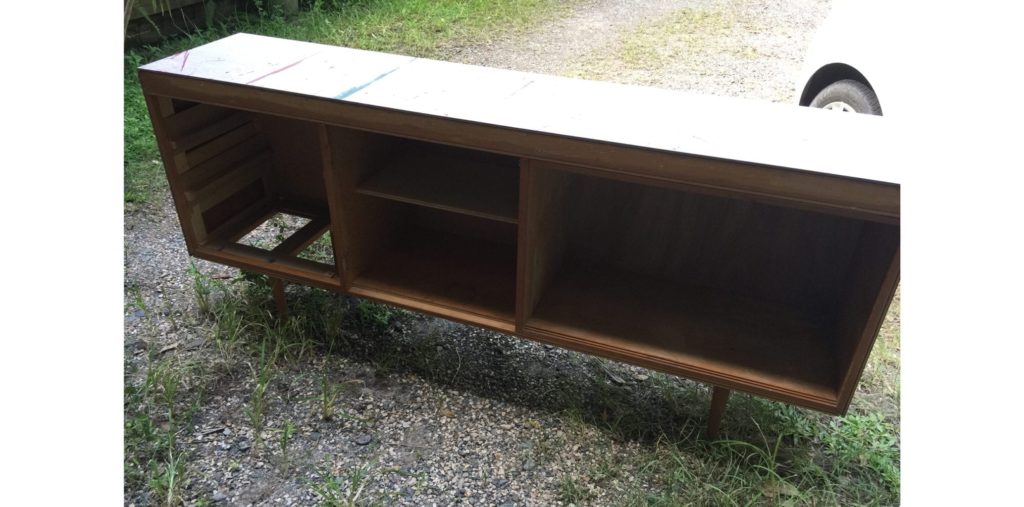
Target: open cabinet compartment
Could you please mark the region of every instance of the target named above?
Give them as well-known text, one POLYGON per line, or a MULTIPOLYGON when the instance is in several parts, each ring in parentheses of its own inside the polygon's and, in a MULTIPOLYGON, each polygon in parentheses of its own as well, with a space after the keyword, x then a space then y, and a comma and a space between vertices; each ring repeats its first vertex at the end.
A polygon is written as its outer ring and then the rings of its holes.
POLYGON ((519 175, 516 158, 337 127, 325 127, 323 133, 328 155, 325 159, 327 186, 335 195, 335 212, 344 285, 350 293, 507 332, 514 332, 519 175))
POLYGON ((200 103, 151 97, 150 102, 161 110, 157 127, 163 131, 163 150, 169 153, 168 175, 190 251, 196 256, 277 277, 329 288, 340 287, 340 279, 333 261, 323 262, 302 258, 303 251, 330 230, 330 223, 326 195, 323 188, 321 154, 316 123, 308 122, 200 103), (306 223, 272 246, 245 244, 242 239, 272 218, 282 214, 300 218, 306 223))
POLYGON ((550 164, 528 161, 523 170, 524 213, 522 237, 522 332, 527 336, 831 412, 844 412, 849 396, 843 393, 849 378, 858 378, 864 361, 860 351, 865 327, 898 246, 898 227, 815 212, 578 174, 550 164))

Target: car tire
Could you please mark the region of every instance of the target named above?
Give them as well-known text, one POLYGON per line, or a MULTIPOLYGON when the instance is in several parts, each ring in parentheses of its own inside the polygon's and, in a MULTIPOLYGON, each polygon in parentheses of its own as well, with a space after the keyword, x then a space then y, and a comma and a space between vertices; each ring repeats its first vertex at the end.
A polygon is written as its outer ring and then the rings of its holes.
POLYGON ((810 107, 822 108, 840 111, 862 113, 882 116, 882 111, 877 97, 870 87, 856 80, 846 79, 830 84, 819 92, 810 103, 810 107))

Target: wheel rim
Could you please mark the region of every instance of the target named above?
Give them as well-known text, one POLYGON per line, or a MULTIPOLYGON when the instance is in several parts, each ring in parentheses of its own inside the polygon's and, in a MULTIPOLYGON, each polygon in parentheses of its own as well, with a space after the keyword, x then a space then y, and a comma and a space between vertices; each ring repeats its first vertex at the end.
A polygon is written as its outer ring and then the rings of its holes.
POLYGON ((843 112, 847 112, 856 113, 857 111, 850 105, 842 101, 835 101, 827 104, 822 107, 822 109, 843 112))

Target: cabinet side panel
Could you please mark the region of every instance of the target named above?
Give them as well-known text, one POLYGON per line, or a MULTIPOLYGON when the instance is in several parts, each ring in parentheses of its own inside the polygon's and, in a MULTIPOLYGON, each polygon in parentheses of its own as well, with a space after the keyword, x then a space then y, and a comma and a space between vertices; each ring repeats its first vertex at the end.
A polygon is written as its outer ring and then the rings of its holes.
POLYGON ((518 311, 520 326, 531 316, 542 294, 561 265, 565 248, 566 204, 565 193, 568 186, 568 174, 547 167, 541 162, 524 159, 521 164, 520 217, 520 250, 519 272, 520 282, 518 311))
POLYGON ((324 132, 325 148, 325 181, 332 187, 327 191, 332 194, 332 234, 335 238, 335 251, 345 288, 351 287, 352 282, 373 259, 373 255, 391 240, 399 219, 401 208, 385 200, 356 193, 359 182, 369 173, 377 169, 386 158, 394 140, 383 136, 346 128, 326 127, 324 132))
POLYGON ((847 277, 846 290, 839 304, 835 325, 837 370, 840 374, 840 406, 845 413, 849 404, 899 281, 899 227, 879 224, 866 224, 855 257, 853 265, 847 277))
POLYGON ((173 150, 166 126, 166 119, 175 113, 173 101, 169 98, 146 94, 145 98, 157 143, 162 159, 171 192, 187 247, 190 254, 194 252, 198 245, 198 237, 205 237, 206 233, 201 217, 193 215, 181 188, 177 176, 181 171, 176 162, 173 150))

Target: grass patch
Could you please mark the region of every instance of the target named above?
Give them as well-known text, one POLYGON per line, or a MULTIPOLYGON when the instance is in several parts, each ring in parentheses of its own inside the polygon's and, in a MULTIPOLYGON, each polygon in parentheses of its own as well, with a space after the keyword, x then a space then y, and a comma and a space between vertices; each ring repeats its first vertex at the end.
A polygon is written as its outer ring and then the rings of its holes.
POLYGON ((209 29, 196 28, 189 34, 157 45, 128 50, 124 53, 124 198, 126 203, 145 203, 165 187, 162 166, 136 71, 139 65, 239 32, 245 32, 284 38, 426 57, 442 58, 463 46, 485 42, 497 35, 523 29, 540 19, 564 10, 568 3, 551 0, 371 0, 331 1, 314 0, 297 16, 287 18, 276 12, 261 8, 234 16, 209 29))
POLYGON ((559 486, 558 499, 565 504, 573 504, 578 505, 583 503, 592 498, 592 494, 585 486, 581 484, 577 478, 567 475, 561 479, 559 486))
POLYGON ((746 437, 710 442, 702 439, 662 440, 652 450, 640 454, 638 465, 645 487, 637 488, 623 503, 630 505, 740 505, 763 504, 814 505, 897 505, 899 501, 898 439, 892 429, 874 417, 855 415, 834 419, 832 424, 814 424, 812 438, 795 443, 785 429, 777 427, 767 429, 755 438, 746 437))
POLYGON ((304 259, 331 265, 335 264, 335 259, 332 242, 332 238, 330 230, 323 235, 311 244, 298 255, 298 257, 304 259))
POLYGON ((330 475, 323 482, 313 484, 312 488, 322 499, 321 505, 332 507, 353 507, 367 505, 384 505, 383 501, 379 499, 372 501, 364 497, 364 491, 375 474, 376 463, 369 462, 357 467, 352 468, 346 476, 338 477, 330 475))
MULTIPOLYGON (((710 394, 696 383, 652 371, 643 384, 630 388, 623 365, 593 357, 585 362, 591 372, 590 383, 567 391, 560 400, 562 425, 568 436, 566 447, 577 445, 604 448, 634 442, 642 444, 639 452, 621 455, 622 460, 594 459, 561 481, 556 494, 565 503, 584 501, 585 493, 608 488, 606 482, 634 477, 637 483, 613 503, 627 505, 739 505, 762 504, 812 505, 898 505, 900 497, 899 358, 899 292, 883 324, 849 414, 836 417, 740 393, 733 394, 723 422, 723 440, 712 442, 703 437, 710 394), (598 428, 598 435, 581 429, 598 428)), ((579 461, 563 455, 564 466, 574 467, 579 461)))
MULTIPOLYGON (((269 428, 268 417, 272 401, 269 386, 277 376, 291 366, 336 349, 347 350, 358 357, 360 351, 370 350, 377 336, 369 336, 364 343, 346 339, 362 319, 381 319, 391 310, 379 305, 364 304, 324 291, 302 287, 294 288, 301 293, 291 305, 294 314, 285 322, 276 319, 269 280, 265 276, 243 273, 231 280, 212 279, 192 266, 193 288, 202 313, 210 327, 209 334, 223 357, 207 358, 211 364, 224 360, 232 364, 248 363, 250 390, 244 408, 244 422, 254 435, 255 452, 267 452, 267 437, 273 438, 280 455, 282 466, 287 468, 289 443, 295 435, 295 429, 287 420, 281 428, 269 428)), ((207 364, 184 363, 174 355, 162 356, 160 351, 152 350, 142 365, 126 364, 124 408, 124 472, 126 497, 146 492, 157 504, 181 505, 189 480, 188 454, 177 444, 177 435, 194 430, 194 416, 202 407, 204 387, 213 373, 207 364)), ((325 378, 325 416, 342 415, 332 405, 338 388, 328 385, 325 378)), ((343 499, 356 501, 360 495, 349 496, 347 491, 343 499)), ((140 297, 132 305, 145 307, 140 297)))
POLYGON ((728 54, 738 59, 749 60, 758 56, 755 50, 743 42, 742 35, 748 24, 727 9, 709 9, 683 8, 652 23, 646 23, 621 33, 612 46, 597 49, 566 70, 565 75, 587 79, 611 81, 630 84, 671 84, 658 82, 654 74, 663 74, 665 69, 680 68, 689 73, 701 73, 705 55, 715 55, 728 54))
MULTIPOLYGON (((748 395, 733 394, 723 425, 723 440, 712 442, 702 436, 710 393, 694 382, 654 372, 645 372, 642 381, 631 383, 624 365, 587 356, 579 365, 584 374, 545 410, 561 410, 565 437, 548 442, 538 438, 530 457, 540 463, 561 461, 564 474, 552 493, 565 504, 596 502, 609 490, 622 490, 614 505, 859 504, 898 505, 900 489, 900 443, 898 422, 885 414, 894 394, 885 386, 898 385, 898 379, 874 382, 866 375, 852 411, 845 417, 833 417, 748 395), (567 450, 575 447, 595 449, 599 459, 583 459, 567 450), (637 451, 617 452, 613 449, 638 445, 637 451)), ((252 363, 247 424, 258 434, 263 428, 270 396, 265 387, 277 373, 306 363, 313 357, 334 353, 374 365, 378 374, 411 373, 434 382, 451 382, 454 365, 444 363, 443 336, 429 333, 414 336, 395 331, 403 326, 402 313, 396 309, 316 289, 290 285, 291 319, 282 323, 274 317, 270 285, 264 276, 244 274, 231 281, 209 280, 196 271, 196 289, 208 302, 211 334, 224 342, 218 348, 252 363)), ((148 411, 126 413, 126 481, 168 497, 188 478, 188 470, 174 450, 169 421, 187 420, 182 407, 187 395, 158 366, 135 391, 136 396, 151 400, 148 411)), ((328 505, 350 505, 364 499, 360 488, 367 482, 362 470, 348 476, 326 477, 311 485, 328 505)), ((349 419, 335 404, 340 388, 325 376, 317 379, 320 391, 310 398, 312 408, 323 420, 349 419)), ((881 331, 898 351, 898 304, 894 304, 881 331)), ((879 369, 879 375, 898 372, 898 356, 881 347, 871 357, 872 364, 889 365, 897 370, 879 369)), ((274 428, 281 459, 287 454, 289 437, 286 429, 274 428)))
POLYGON ((170 360, 151 359, 140 382, 125 382, 124 463, 125 492, 149 489, 160 504, 177 505, 181 503, 186 481, 186 457, 184 451, 178 448, 177 441, 178 432, 189 424, 201 403, 202 389, 190 389, 185 386, 184 378, 202 376, 189 365, 177 364, 170 360))
MULTIPOLYGON (((254 434, 256 448, 259 449, 263 441, 263 429, 266 417, 266 391, 270 381, 273 377, 272 372, 274 365, 274 357, 268 357, 267 345, 266 340, 261 344, 258 365, 252 368, 253 379, 256 385, 245 409, 245 414, 249 421, 254 434)), ((269 354, 276 356, 277 350, 269 354)))
MULTIPOLYGON (((849 414, 839 418, 744 394, 733 394, 723 425, 724 440, 712 442, 702 437, 709 395, 695 395, 694 383, 655 373, 642 391, 614 387, 598 375, 593 385, 579 390, 592 393, 565 412, 566 426, 585 424, 602 430, 605 442, 647 441, 644 448, 621 467, 639 471, 641 485, 620 501, 627 505, 738 505, 763 504, 830 505, 898 505, 900 495, 899 358, 899 297, 897 292, 849 414)), ((598 459, 578 476, 591 478, 589 483, 562 484, 560 492, 566 499, 609 476, 609 463, 598 459)), ((570 431, 570 439, 597 446, 593 435, 579 436, 570 431)))
POLYGON ((139 203, 144 202, 166 185, 163 169, 145 102, 135 69, 144 62, 142 55, 136 52, 126 52, 125 57, 124 98, 124 202, 139 203))
POLYGON ((629 69, 648 69, 662 67, 680 59, 693 58, 696 54, 707 50, 712 43, 725 39, 734 28, 734 21, 721 11, 698 10, 686 8, 678 11, 657 23, 642 26, 633 32, 622 36, 616 56, 629 69))

